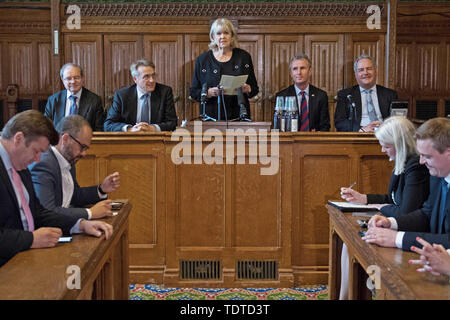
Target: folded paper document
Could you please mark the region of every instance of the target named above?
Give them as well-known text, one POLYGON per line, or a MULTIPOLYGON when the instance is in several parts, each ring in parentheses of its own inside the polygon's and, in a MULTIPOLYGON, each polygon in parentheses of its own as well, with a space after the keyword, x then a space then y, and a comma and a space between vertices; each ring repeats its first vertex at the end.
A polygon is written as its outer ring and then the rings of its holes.
POLYGON ((239 87, 243 86, 246 82, 248 75, 234 76, 226 75, 222 75, 221 79, 220 84, 223 88, 225 96, 226 95, 237 95, 236 89, 239 87))
POLYGON ((378 211, 378 209, 370 206, 357 203, 348 202, 342 201, 328 201, 328 204, 335 207, 344 212, 365 211, 378 211))

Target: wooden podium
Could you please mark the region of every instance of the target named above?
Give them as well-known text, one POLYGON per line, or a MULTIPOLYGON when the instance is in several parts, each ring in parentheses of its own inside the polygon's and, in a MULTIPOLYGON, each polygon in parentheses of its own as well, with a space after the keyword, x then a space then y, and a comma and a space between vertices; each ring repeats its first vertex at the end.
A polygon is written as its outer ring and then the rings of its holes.
POLYGON ((224 133, 228 129, 234 129, 232 130, 241 129, 244 131, 249 129, 253 129, 258 132, 260 130, 266 130, 269 132, 271 129, 271 122, 258 122, 236 121, 207 121, 203 122, 199 120, 197 121, 189 121, 185 128, 191 132, 200 131, 200 130, 195 128, 201 128, 201 131, 205 131, 209 129, 217 129, 224 133))

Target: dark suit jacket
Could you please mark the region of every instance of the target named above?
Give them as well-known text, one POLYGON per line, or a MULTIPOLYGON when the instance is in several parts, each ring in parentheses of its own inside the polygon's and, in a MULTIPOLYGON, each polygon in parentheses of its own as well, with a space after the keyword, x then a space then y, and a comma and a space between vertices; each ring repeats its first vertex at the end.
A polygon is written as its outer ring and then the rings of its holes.
POLYGON ((419 156, 413 156, 407 159, 404 172, 399 175, 392 173, 387 194, 367 194, 367 199, 368 203, 376 203, 380 204, 387 203, 390 205, 385 206, 380 210, 383 215, 387 217, 397 217, 403 214, 409 213, 422 207, 429 194, 429 172, 427 168, 419 163, 419 156))
POLYGON ((63 196, 62 181, 62 176, 59 164, 53 151, 50 147, 46 152, 42 153, 40 162, 35 162, 29 166, 35 191, 42 205, 48 209, 58 213, 64 213, 72 215, 78 218, 88 219, 87 210, 81 207, 95 203, 101 200, 98 195, 97 186, 87 187, 80 187, 76 179, 75 167, 72 166, 71 173, 74 184, 74 192, 70 204, 75 207, 65 208, 62 207, 63 196))
MULTIPOLYGON (((338 101, 337 102, 334 119, 336 131, 359 131, 362 113, 362 109, 361 94, 359 84, 350 88, 347 88, 339 91, 337 97, 338 101), (353 128, 351 128, 351 123, 349 119, 350 114, 349 109, 349 103, 347 97, 350 94, 356 106, 356 117, 353 122, 353 128)), ((392 101, 397 99, 397 95, 396 91, 390 89, 376 84, 377 96, 379 105, 383 120, 390 116, 390 105, 392 101)))
MULTIPOLYGON (((0 253, 0 267, 19 252, 29 249, 31 247, 33 240, 32 232, 25 231, 20 217, 20 213, 17 199, 12 185, 7 172, 3 163, 0 158, 0 253)), ((29 170, 23 170, 18 173, 30 196, 29 205, 34 219, 35 229, 42 227, 54 227, 61 228, 64 234, 69 234, 71 229, 78 219, 64 214, 57 214, 44 208, 40 203, 34 191, 31 176, 29 170)))
MULTIPOLYGON (((86 119, 89 123, 93 131, 103 131, 104 113, 100 97, 92 92, 83 87, 79 103, 78 114, 86 119)), ((48 98, 44 113, 44 115, 51 119, 55 126, 65 117, 65 112, 67 96, 67 90, 63 90, 54 94, 48 98)))
MULTIPOLYGON (((134 126, 136 124, 137 112, 137 91, 136 84, 131 86, 122 88, 115 92, 112 107, 109 109, 107 117, 104 124, 105 131, 122 131, 122 127, 126 125, 134 126)), ((177 118, 174 106, 174 101, 171 87, 157 83, 155 89, 151 94, 151 123, 159 125, 162 131, 173 131, 177 124, 177 118)))
MULTIPOLYGON (((330 131, 330 121, 328 105, 328 97, 326 92, 310 84, 309 85, 309 100, 308 104, 309 110, 309 122, 310 130, 314 129, 317 131, 330 131)), ((276 96, 297 96, 294 85, 292 85, 287 88, 277 93, 276 96)), ((298 99, 295 99, 295 102, 300 116, 300 109, 298 105, 298 99)))
POLYGON ((440 206, 441 184, 441 178, 430 176, 430 194, 427 200, 424 204, 422 208, 405 215, 396 218, 399 231, 406 231, 403 240, 402 249, 408 251, 409 251, 411 246, 423 247, 415 240, 416 237, 420 237, 432 244, 434 243, 443 245, 446 249, 450 249, 450 193, 447 194, 447 198, 445 210, 446 217, 444 229, 445 229, 445 233, 438 234, 438 229, 439 223, 438 218, 440 206))

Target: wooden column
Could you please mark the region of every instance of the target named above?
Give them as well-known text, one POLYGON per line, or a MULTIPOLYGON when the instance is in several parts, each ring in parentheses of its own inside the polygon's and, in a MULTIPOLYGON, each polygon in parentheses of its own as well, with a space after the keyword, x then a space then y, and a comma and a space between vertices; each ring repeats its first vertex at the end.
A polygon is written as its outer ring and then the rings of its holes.
POLYGON ((398 0, 387 0, 388 15, 387 20, 388 21, 386 51, 387 56, 386 63, 386 67, 387 69, 385 74, 387 78, 385 82, 389 88, 395 88, 395 74, 396 52, 396 40, 397 8, 398 0))
POLYGON ((51 70, 52 78, 52 93, 56 92, 60 90, 60 83, 59 70, 61 66, 61 55, 62 45, 60 33, 60 0, 51 0, 51 28, 52 50, 52 55, 51 64, 52 72, 51 70), (55 31, 57 31, 58 37, 57 41, 58 45, 58 54, 55 54, 55 31))

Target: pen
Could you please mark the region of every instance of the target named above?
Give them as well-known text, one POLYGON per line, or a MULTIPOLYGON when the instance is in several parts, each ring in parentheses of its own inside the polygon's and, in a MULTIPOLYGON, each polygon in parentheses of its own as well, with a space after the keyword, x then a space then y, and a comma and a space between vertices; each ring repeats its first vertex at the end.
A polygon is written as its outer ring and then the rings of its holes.
POLYGON ((350 189, 354 186, 356 185, 356 181, 352 183, 348 188, 349 189, 350 189))

